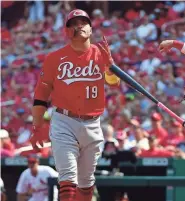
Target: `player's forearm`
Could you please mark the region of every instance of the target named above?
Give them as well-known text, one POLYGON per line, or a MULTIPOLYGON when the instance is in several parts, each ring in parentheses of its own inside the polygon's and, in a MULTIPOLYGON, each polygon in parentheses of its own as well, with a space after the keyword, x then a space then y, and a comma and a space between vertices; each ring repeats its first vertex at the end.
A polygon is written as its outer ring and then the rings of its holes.
POLYGON ((173 40, 173 47, 174 47, 178 49, 183 53, 185 54, 185 43, 181 42, 182 41, 173 40))
POLYGON ((43 118, 44 114, 47 109, 47 107, 40 105, 36 105, 38 106, 33 106, 32 110, 33 120, 33 125, 36 126, 42 126, 43 122, 43 118))
POLYGON ((34 97, 34 101, 32 110, 33 120, 33 125, 36 126, 41 126, 43 123, 43 118, 44 114, 47 109, 47 103, 51 93, 52 89, 51 85, 48 84, 43 82, 39 81, 36 87, 34 97))

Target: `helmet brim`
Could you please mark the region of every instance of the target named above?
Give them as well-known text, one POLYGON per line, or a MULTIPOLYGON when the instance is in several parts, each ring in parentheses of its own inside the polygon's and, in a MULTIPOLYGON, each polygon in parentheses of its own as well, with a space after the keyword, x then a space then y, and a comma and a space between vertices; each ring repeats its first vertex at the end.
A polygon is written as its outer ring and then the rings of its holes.
POLYGON ((70 22, 74 19, 80 17, 82 17, 86 19, 90 26, 92 26, 91 23, 90 19, 88 17, 84 16, 76 16, 70 19, 66 22, 66 27, 70 27, 70 22))

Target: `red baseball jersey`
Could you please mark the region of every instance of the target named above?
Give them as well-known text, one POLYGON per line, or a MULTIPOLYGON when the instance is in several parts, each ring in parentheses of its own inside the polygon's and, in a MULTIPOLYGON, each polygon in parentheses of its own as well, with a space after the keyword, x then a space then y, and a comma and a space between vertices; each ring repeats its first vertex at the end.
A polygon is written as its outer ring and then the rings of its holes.
POLYGON ((103 113, 105 104, 104 87, 104 74, 106 67, 106 60, 102 53, 96 45, 91 45, 89 49, 85 52, 79 55, 70 45, 66 45, 66 46, 56 51, 49 54, 45 59, 41 74, 35 90, 35 99, 44 100, 41 92, 39 86, 42 82, 52 86, 52 90, 51 97, 52 105, 54 106, 72 111, 74 113, 81 115, 99 115, 103 113))

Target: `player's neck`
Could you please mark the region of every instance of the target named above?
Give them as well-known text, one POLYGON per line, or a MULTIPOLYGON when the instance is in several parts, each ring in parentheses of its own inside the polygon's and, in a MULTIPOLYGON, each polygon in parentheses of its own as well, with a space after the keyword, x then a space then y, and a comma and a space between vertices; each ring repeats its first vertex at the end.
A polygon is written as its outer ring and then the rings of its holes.
POLYGON ((36 177, 38 173, 38 171, 31 171, 32 176, 36 177))
POLYGON ((91 40, 86 40, 86 41, 82 43, 81 41, 71 41, 71 43, 70 44, 73 49, 78 52, 84 52, 89 49, 91 44, 90 41, 91 40))

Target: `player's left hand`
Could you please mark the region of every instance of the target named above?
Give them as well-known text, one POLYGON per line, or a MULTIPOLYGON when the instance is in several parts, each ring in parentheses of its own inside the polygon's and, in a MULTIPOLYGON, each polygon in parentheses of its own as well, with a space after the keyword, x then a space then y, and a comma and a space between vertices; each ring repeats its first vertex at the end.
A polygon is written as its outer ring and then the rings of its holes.
POLYGON ((173 40, 164 40, 161 44, 160 42, 159 48, 160 52, 169 52, 173 46, 173 40))
POLYGON ((40 151, 39 144, 42 148, 44 144, 43 145, 44 139, 42 127, 36 126, 33 125, 32 128, 32 135, 30 139, 30 141, 34 150, 38 152, 40 151))
POLYGON ((105 37, 106 36, 103 36, 103 40, 97 44, 100 50, 105 56, 106 57, 108 62, 106 63, 110 65, 114 63, 114 61, 112 57, 110 49, 107 41, 105 37))

